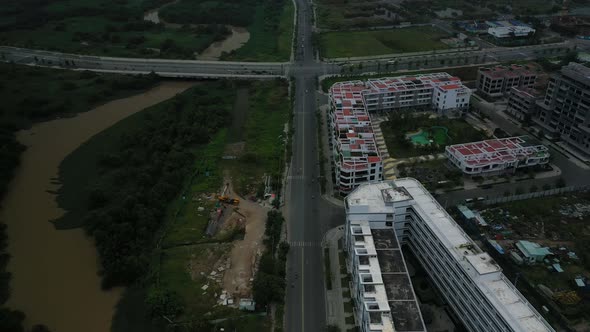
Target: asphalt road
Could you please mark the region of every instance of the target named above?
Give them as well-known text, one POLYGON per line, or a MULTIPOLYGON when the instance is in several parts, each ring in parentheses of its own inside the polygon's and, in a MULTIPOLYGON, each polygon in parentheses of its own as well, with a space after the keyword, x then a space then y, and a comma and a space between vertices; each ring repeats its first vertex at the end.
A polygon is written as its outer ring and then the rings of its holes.
POLYGON ((339 209, 322 200, 317 178, 319 174, 317 140, 316 113, 317 109, 315 92, 317 79, 314 71, 305 69, 316 67, 312 45, 311 7, 306 0, 297 0, 298 13, 297 36, 297 44, 295 52, 294 77, 295 81, 294 116, 295 135, 293 142, 293 155, 287 191, 287 232, 291 248, 288 261, 285 327, 288 332, 322 331, 325 325, 325 297, 321 243, 323 234, 329 227, 330 222, 343 222, 343 211, 338 218, 339 209))
MULTIPOLYGON (((311 43, 312 35, 311 21, 308 19, 305 27, 298 28, 297 49, 295 54, 296 61, 280 63, 238 62, 128 58, 102 57, 0 46, 0 60, 24 64, 79 70, 87 70, 134 74, 154 72, 163 77, 191 78, 196 77, 234 77, 253 78, 294 77, 298 75, 309 75, 358 74, 370 72, 405 70, 413 70, 444 67, 528 59, 564 54, 575 47, 582 50, 590 50, 590 43, 579 40, 570 40, 565 43, 537 45, 512 48, 488 48, 480 50, 464 51, 450 53, 436 52, 421 54, 397 54, 375 59, 368 59, 344 61, 329 61, 315 62, 311 43)), ((298 18, 300 26, 303 18, 312 14, 308 3, 299 13, 298 18)))

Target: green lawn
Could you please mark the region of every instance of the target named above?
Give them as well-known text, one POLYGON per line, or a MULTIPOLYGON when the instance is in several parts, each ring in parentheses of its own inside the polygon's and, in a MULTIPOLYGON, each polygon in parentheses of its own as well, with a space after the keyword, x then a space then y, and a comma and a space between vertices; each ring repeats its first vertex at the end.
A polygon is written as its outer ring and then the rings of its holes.
POLYGON ((285 161, 284 156, 286 136, 284 132, 284 126, 288 121, 291 110, 291 106, 288 100, 288 88, 285 81, 277 80, 269 82, 253 82, 249 87, 249 108, 244 125, 242 136, 245 143, 244 153, 239 159, 224 161, 224 166, 231 171, 235 190, 244 196, 253 194, 256 190, 256 184, 260 183, 262 175, 267 174, 272 176, 273 183, 279 185, 285 161))
POLYGON ((268 18, 269 13, 265 10, 265 6, 261 4, 257 8, 254 21, 247 28, 250 34, 250 38, 247 43, 240 48, 229 54, 222 56, 222 60, 235 61, 262 61, 273 62, 288 61, 291 55, 293 31, 294 27, 293 20, 295 10, 291 1, 285 0, 283 8, 280 14, 280 18, 276 29, 269 27, 268 18))
POLYGON ((437 29, 430 27, 411 27, 407 28, 388 30, 360 31, 330 32, 320 34, 320 43, 323 56, 327 58, 357 57, 360 56, 372 56, 385 54, 426 51, 437 49, 445 49, 449 47, 441 42, 440 39, 447 36, 447 34, 437 29))

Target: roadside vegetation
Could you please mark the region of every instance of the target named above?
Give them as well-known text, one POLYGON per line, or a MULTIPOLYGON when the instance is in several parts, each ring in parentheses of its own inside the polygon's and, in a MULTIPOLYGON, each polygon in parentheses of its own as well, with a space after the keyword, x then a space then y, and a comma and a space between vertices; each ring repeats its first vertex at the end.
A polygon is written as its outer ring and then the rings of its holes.
POLYGON ((486 138, 485 134, 473 127, 463 119, 451 119, 444 117, 433 117, 432 114, 416 114, 411 111, 390 112, 388 120, 382 123, 381 127, 390 156, 397 158, 406 158, 443 152, 446 145, 456 144, 468 142, 478 141, 486 138), (443 127, 447 129, 446 138, 438 143, 432 137, 432 143, 423 145, 415 144, 409 139, 408 134, 418 132, 421 130, 429 130, 433 127, 443 127))
POLYGON ((370 56, 394 53, 398 53, 428 51, 438 49, 445 49, 449 47, 440 41, 441 38, 447 37, 447 33, 432 27, 426 26, 395 29, 358 31, 332 32, 328 32, 320 34, 320 49, 323 56, 327 58, 337 58, 370 56))
POLYGON ((414 75, 434 73, 443 71, 459 78, 464 81, 470 81, 476 79, 478 69, 481 65, 439 69, 435 69, 416 71, 403 71, 395 72, 395 65, 383 66, 383 72, 381 73, 366 75, 350 75, 344 74, 339 76, 335 76, 324 78, 321 82, 321 87, 324 92, 329 92, 330 87, 334 84, 338 82, 358 80, 366 81, 368 79, 372 78, 393 77, 403 75, 414 75))

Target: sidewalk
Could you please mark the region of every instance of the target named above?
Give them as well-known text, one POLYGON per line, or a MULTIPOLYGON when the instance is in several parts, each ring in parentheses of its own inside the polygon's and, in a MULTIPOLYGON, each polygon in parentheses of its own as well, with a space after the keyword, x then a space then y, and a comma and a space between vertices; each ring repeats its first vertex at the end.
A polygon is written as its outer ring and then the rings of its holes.
POLYGON ((329 138, 327 124, 327 111, 330 106, 326 104, 319 107, 320 112, 320 116, 322 120, 322 126, 321 131, 317 134, 321 135, 321 143, 323 147, 323 156, 325 160, 324 169, 326 181, 325 191, 322 195, 323 198, 333 204, 340 207, 344 207, 344 202, 334 197, 334 186, 332 177, 331 156, 331 151, 329 147, 329 138))
POLYGON ((323 248, 329 251, 330 266, 332 281, 332 289, 328 290, 326 286, 326 319, 327 325, 334 325, 339 327, 343 332, 354 327, 354 325, 348 324, 346 322, 346 318, 351 316, 354 314, 345 312, 344 303, 353 301, 349 298, 343 299, 343 292, 348 291, 348 285, 342 285, 342 276, 340 272, 339 254, 338 241, 344 236, 344 226, 339 226, 328 231, 325 236, 323 242, 323 248))
POLYGON ((372 127, 375 137, 376 144, 383 161, 383 180, 395 180, 397 176, 397 169, 396 167, 399 162, 395 159, 390 157, 384 138, 380 125, 387 119, 383 116, 376 116, 370 115, 371 119, 372 127))

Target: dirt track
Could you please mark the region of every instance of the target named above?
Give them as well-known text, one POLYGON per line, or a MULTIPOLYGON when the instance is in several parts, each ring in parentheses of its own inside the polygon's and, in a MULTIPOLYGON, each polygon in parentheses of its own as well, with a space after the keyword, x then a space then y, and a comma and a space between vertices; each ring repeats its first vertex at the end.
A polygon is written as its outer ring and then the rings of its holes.
MULTIPOLYGON (((245 226, 246 230, 244 239, 235 241, 230 254, 230 268, 225 272, 223 280, 223 289, 235 297, 251 297, 251 286, 250 279, 253 278, 253 270, 257 255, 261 253, 263 246, 262 241, 265 228, 266 215, 270 208, 264 207, 257 203, 238 196, 235 194, 231 185, 230 179, 226 179, 230 184, 227 195, 231 197, 240 197, 239 211, 239 212, 245 216, 245 226)), ((244 218, 235 212, 229 219, 240 218, 244 218)))

